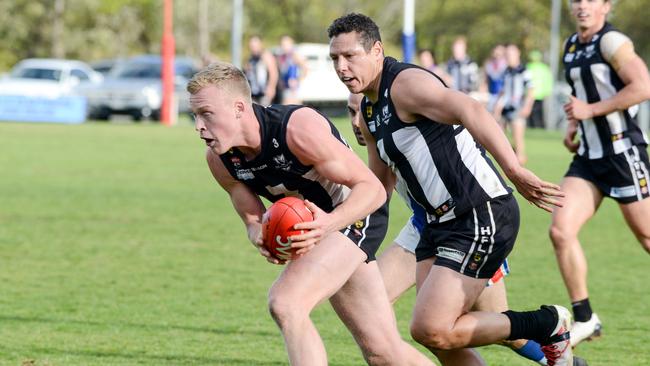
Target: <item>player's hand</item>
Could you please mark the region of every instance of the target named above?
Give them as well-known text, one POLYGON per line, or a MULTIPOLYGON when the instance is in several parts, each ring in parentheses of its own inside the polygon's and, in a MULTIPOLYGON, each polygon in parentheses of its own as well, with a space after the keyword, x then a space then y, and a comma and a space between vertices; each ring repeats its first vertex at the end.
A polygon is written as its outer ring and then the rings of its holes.
POLYGON ((314 220, 309 222, 302 222, 294 225, 294 229, 305 231, 301 234, 291 236, 292 243, 291 248, 298 248, 295 255, 303 255, 313 248, 320 240, 332 231, 333 221, 331 215, 321 209, 313 203, 305 199, 305 205, 313 213, 314 220))
POLYGON ((577 133, 577 120, 569 120, 566 133, 563 142, 566 148, 571 152, 576 152, 580 145, 580 142, 575 142, 575 137, 577 133))
POLYGON ((563 106, 564 110, 569 120, 586 120, 594 117, 593 112, 589 104, 571 95, 570 94, 568 103, 563 106))
POLYGON ((260 254, 270 263, 281 265, 285 264, 286 262, 285 260, 281 260, 271 255, 271 254, 266 248, 263 244, 262 229, 262 225, 255 225, 248 228, 248 233, 249 239, 253 245, 257 248, 260 254))
POLYGON ((516 172, 509 177, 519 193, 531 203, 544 210, 552 213, 553 206, 562 207, 562 200, 564 194, 558 185, 548 182, 542 180, 526 168, 520 167, 516 172))

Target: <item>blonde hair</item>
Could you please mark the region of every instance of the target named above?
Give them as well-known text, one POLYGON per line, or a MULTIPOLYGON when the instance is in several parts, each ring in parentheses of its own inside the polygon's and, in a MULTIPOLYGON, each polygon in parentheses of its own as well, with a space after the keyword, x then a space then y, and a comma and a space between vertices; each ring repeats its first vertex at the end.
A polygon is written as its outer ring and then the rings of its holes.
POLYGON ((190 79, 187 85, 187 91, 191 94, 195 94, 205 87, 213 85, 233 95, 242 96, 246 98, 250 103, 251 99, 251 92, 249 84, 243 72, 232 64, 220 61, 216 61, 201 70, 190 79))

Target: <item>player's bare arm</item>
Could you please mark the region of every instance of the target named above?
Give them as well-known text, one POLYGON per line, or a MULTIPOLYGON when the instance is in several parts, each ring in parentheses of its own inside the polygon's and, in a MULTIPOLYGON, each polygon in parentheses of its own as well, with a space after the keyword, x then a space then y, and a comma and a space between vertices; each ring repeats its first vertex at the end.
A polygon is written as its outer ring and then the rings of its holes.
POLYGON ((599 116, 603 116, 618 110, 623 110, 640 103, 646 100, 650 99, 650 77, 647 67, 644 62, 635 52, 631 42, 624 42, 616 51, 610 61, 616 72, 625 85, 621 90, 612 97, 595 103, 590 104, 571 96, 569 102, 563 107, 569 119, 583 120, 599 116))
POLYGON ((526 89, 526 94, 522 108, 519 116, 522 118, 527 118, 530 116, 535 99, 534 96, 534 87, 530 87, 526 89))
POLYGON ((321 176, 335 183, 339 183, 351 188, 351 192, 347 199, 330 213, 326 213, 311 202, 306 202, 307 206, 314 214, 314 221, 301 223, 294 226, 295 230, 309 230, 303 234, 292 237, 292 247, 301 248, 296 254, 304 254, 323 237, 328 234, 341 229, 375 211, 385 202, 386 198, 382 185, 356 154, 333 136, 329 125, 325 118, 310 108, 302 108, 295 111, 291 116, 287 125, 287 145, 292 153, 305 165, 312 165, 321 176))
POLYGON ((575 140, 577 134, 578 122, 574 119, 570 119, 567 124, 567 128, 563 142, 566 148, 572 153, 577 151, 580 145, 580 142, 575 140))
POLYGON ((415 121, 421 116, 441 123, 452 124, 462 124, 470 133, 496 160, 522 196, 538 207, 550 212, 553 206, 561 206, 561 199, 564 195, 558 185, 543 181, 530 171, 521 166, 505 135, 489 112, 478 102, 462 93, 444 87, 438 79, 422 70, 416 69, 410 69, 402 72, 397 76, 392 86, 391 93, 396 110, 401 120, 406 121, 415 121))
POLYGON ((386 191, 388 201, 389 200, 396 183, 396 178, 393 172, 384 162, 379 156, 377 149, 376 142, 365 123, 361 123, 360 126, 361 133, 363 134, 366 145, 368 156, 368 166, 373 173, 377 176, 382 183, 386 191))
POLYGON ((285 263, 272 256, 262 244, 262 218, 265 208, 260 198, 245 185, 232 177, 223 164, 220 158, 209 148, 206 151, 206 159, 210 170, 214 178, 225 191, 229 194, 233 206, 241 218, 246 227, 249 240, 269 262, 276 264, 281 264, 285 263))

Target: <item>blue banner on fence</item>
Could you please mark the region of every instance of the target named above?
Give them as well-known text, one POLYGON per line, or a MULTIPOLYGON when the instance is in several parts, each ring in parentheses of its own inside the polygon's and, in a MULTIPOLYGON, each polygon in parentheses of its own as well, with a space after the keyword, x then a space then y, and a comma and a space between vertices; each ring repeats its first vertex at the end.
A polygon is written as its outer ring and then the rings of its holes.
POLYGON ((56 98, 36 97, 5 95, 0 95, 0 121, 39 122, 46 122, 76 124, 84 122, 86 118, 87 103, 85 97, 79 96, 65 96, 56 98))

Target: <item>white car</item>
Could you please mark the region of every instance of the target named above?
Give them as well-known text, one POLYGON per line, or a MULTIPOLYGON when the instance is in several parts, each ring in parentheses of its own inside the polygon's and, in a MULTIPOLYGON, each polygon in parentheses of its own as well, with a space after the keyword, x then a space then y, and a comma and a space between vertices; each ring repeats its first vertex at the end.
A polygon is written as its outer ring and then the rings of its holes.
MULTIPOLYGON (((112 68, 101 85, 88 89, 85 94, 88 98, 89 118, 102 120, 109 119, 112 114, 122 114, 131 115, 134 120, 149 119, 159 120, 162 103, 162 83, 161 78, 162 60, 159 55, 141 55, 118 61, 112 68)), ((189 94, 185 89, 187 82, 197 70, 195 61, 187 57, 175 56, 174 69, 175 74, 174 85, 175 95, 177 99, 179 113, 186 113, 190 112, 189 99, 189 94)))
POLYGON ((307 65, 308 70, 307 74, 300 84, 298 91, 298 96, 305 104, 314 105, 344 105, 348 99, 349 91, 339 79, 334 69, 332 60, 329 55, 329 44, 303 43, 295 45, 295 52, 303 57, 307 65))
POLYGON ((84 89, 90 85, 99 85, 102 81, 102 76, 85 63, 77 60, 49 59, 27 59, 16 64, 9 74, 0 80, 0 95, 30 96, 37 97, 55 98, 72 95, 84 95, 84 89))

